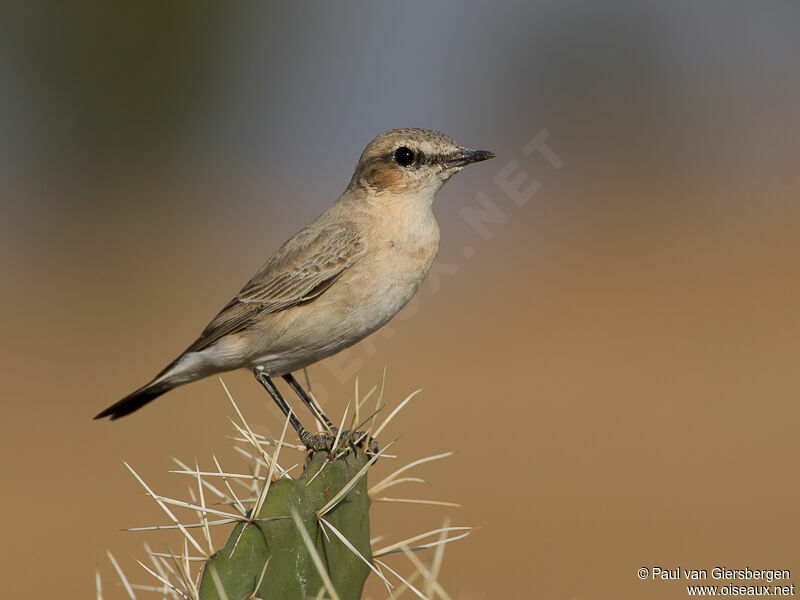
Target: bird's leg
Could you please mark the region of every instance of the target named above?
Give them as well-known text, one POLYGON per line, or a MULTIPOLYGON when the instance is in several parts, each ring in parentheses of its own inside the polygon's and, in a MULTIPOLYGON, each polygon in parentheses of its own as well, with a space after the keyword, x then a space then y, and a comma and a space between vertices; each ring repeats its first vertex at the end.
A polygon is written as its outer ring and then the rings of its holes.
MULTIPOLYGON (((291 373, 283 376, 284 379, 307 406, 318 420, 327 430, 331 435, 336 436, 338 433, 338 429, 324 413, 318 404, 305 390, 293 376, 291 373)), ((378 449, 377 441, 370 437, 368 438, 363 432, 353 431, 344 431, 341 437, 354 453, 357 445, 363 446, 368 452, 373 454, 377 453, 378 449)))
POLYGON ((295 415, 293 411, 282 397, 275 385, 262 367, 255 367, 254 374, 257 380, 268 392, 286 417, 288 417, 290 423, 307 449, 315 451, 326 450, 332 450, 333 438, 330 434, 322 434, 316 435, 312 434, 305 429, 295 415))
POLYGON ((322 425, 326 428, 328 432, 334 435, 337 433, 337 429, 323 411, 319 405, 305 390, 291 373, 283 376, 283 378, 300 398, 303 402, 322 425))
MULTIPOLYGON (((331 428, 332 432, 313 434, 304 428, 282 396, 273 382, 263 367, 255 367, 254 372, 255 378, 265 388, 294 428, 305 447, 312 452, 323 451, 333 451, 336 438, 337 431, 328 418, 319 411, 327 426, 331 428)), ((377 442, 371 438, 364 440, 365 435, 360 432, 353 432, 347 431, 342 437, 342 441, 348 444, 352 449, 354 445, 353 440, 360 438, 359 446, 363 444, 365 449, 368 453, 375 454, 378 450, 377 442)), ((293 378, 287 380, 296 392, 298 388, 306 393, 293 378)), ((311 406, 315 406, 313 399, 307 398, 311 406)), ((312 411, 317 413, 312 407, 312 411)))

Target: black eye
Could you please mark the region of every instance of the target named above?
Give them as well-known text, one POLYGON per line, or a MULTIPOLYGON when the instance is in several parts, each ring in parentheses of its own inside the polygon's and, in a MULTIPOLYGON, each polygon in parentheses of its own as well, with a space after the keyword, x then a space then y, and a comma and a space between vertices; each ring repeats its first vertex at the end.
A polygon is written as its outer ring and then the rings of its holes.
POLYGON ((405 146, 401 146, 396 150, 394 154, 396 162, 402 166, 406 167, 410 165, 414 162, 415 158, 415 154, 412 150, 405 146))

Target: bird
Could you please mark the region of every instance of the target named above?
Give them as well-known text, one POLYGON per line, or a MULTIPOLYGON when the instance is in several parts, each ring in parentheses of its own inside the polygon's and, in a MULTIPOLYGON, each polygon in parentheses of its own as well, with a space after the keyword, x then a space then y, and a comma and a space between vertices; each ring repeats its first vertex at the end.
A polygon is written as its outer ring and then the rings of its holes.
POLYGON ((334 203, 312 223, 287 240, 224 307, 186 350, 147 383, 94 416, 114 420, 133 413, 171 389, 215 374, 241 368, 249 368, 289 420, 306 447, 325 446, 304 428, 279 392, 272 379, 281 376, 330 432, 334 426, 291 374, 351 346, 386 324, 416 293, 432 265, 439 247, 440 229, 432 211, 433 198, 446 182, 467 165, 495 157, 494 152, 465 148, 445 134, 430 129, 408 128, 387 130, 368 142, 346 189, 334 203))

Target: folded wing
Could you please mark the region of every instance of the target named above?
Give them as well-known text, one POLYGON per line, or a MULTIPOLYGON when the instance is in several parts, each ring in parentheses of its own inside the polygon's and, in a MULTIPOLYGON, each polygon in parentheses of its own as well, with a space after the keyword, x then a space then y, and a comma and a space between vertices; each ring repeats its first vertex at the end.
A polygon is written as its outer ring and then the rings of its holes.
POLYGON ((249 326, 256 317, 285 310, 302 303, 311 301, 325 292, 343 272, 355 263, 364 252, 363 242, 355 227, 346 225, 326 228, 308 228, 300 232, 284 244, 259 270, 230 303, 224 307, 205 329, 197 340, 186 351, 196 352, 206 348, 224 336, 237 332, 249 326))

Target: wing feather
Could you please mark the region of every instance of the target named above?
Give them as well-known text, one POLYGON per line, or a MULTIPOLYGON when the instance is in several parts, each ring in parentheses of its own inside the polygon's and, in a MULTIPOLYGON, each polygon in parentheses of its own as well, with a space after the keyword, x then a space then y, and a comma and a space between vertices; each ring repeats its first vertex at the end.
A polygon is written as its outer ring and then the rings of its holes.
POLYGON ((280 312, 301 303, 310 301, 325 292, 364 252, 363 242, 357 230, 351 225, 317 228, 312 226, 300 232, 285 243, 208 325, 197 340, 188 348, 187 352, 200 351, 227 335, 240 331, 250 325, 255 318, 267 314, 280 312))

